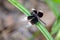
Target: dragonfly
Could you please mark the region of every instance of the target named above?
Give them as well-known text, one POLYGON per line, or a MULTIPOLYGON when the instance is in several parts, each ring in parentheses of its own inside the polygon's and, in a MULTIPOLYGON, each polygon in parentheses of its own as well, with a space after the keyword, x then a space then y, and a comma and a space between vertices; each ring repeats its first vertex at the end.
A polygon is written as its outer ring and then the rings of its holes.
POLYGON ((43 12, 39 11, 35 10, 37 9, 32 9, 31 16, 28 16, 27 19, 30 20, 31 25, 32 24, 37 24, 35 23, 40 22, 44 24, 45 25, 47 24, 43 22, 40 18, 44 17, 43 16, 43 12))

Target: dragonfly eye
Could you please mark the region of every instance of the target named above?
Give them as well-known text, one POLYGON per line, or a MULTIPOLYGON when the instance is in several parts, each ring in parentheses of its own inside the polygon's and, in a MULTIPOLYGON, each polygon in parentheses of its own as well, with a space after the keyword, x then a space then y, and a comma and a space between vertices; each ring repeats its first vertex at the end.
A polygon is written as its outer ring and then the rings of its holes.
POLYGON ((32 9, 32 11, 36 14, 37 14, 37 10, 36 9, 32 9))
POLYGON ((37 10, 33 10, 34 13, 37 14, 37 10))
POLYGON ((38 15, 40 18, 44 15, 43 14, 42 12, 38 12, 37 16, 38 15))

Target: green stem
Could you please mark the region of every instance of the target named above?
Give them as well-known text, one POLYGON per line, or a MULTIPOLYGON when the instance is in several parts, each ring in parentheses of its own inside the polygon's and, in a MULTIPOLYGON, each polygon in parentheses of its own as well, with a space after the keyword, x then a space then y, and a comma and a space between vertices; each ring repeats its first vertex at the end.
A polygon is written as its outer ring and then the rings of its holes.
MULTIPOLYGON (((15 6, 27 16, 30 16, 31 15, 30 12, 19 3, 18 2, 17 0, 7 0, 15 6)), ((52 36, 50 34, 47 30, 42 24, 38 22, 39 23, 36 23, 37 28, 41 31, 46 38, 48 40, 53 40, 52 36)))
POLYGON ((30 16, 31 15, 29 11, 25 8, 23 7, 24 6, 19 3, 18 2, 17 0, 7 0, 11 3, 21 11, 27 16, 30 16))
POLYGON ((36 25, 37 27, 43 34, 46 38, 48 40, 53 40, 52 36, 51 36, 47 30, 42 24, 38 22, 36 25))

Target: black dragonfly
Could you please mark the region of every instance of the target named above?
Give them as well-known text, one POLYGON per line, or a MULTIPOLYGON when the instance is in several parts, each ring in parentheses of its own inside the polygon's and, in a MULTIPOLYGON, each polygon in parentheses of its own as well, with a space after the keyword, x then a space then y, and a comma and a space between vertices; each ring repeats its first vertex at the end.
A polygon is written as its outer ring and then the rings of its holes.
POLYGON ((43 13, 39 11, 38 13, 36 9, 33 9, 31 13, 31 16, 28 16, 27 19, 30 20, 31 24, 36 24, 37 22, 41 22, 46 25, 47 24, 43 22, 40 18, 44 17, 43 16, 43 13))

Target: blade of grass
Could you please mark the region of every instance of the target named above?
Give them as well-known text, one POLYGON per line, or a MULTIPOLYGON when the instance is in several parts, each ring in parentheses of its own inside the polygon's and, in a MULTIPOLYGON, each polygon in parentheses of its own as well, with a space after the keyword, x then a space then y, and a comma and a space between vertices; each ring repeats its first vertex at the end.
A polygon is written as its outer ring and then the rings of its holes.
POLYGON ((7 0, 10 2, 15 6, 27 16, 30 16, 31 15, 29 11, 25 8, 24 9, 23 5, 20 4, 16 1, 18 0, 7 0))
POLYGON ((53 26, 51 30, 51 35, 52 35, 58 32, 60 28, 60 22, 56 21, 53 26))
POLYGON ((60 13, 58 8, 56 4, 56 3, 51 0, 45 0, 48 5, 54 13, 54 14, 56 18, 57 19, 52 28, 51 33, 52 35, 57 32, 58 32, 58 31, 60 27, 59 28, 60 24, 59 26, 60 22, 59 19, 60 21, 60 13))
POLYGON ((48 40, 53 40, 52 36, 50 34, 47 30, 42 24, 38 22, 36 25, 37 27, 43 34, 46 38, 48 40))
POLYGON ((60 40, 60 30, 59 30, 56 37, 55 36, 55 40, 60 40))
MULTIPOLYGON (((30 12, 19 3, 18 2, 17 0, 7 0, 15 6, 27 16, 30 16, 31 15, 30 12)), ((36 24, 37 28, 41 31, 46 38, 48 40, 53 40, 52 36, 50 34, 44 26, 39 22, 37 23, 36 24)))

